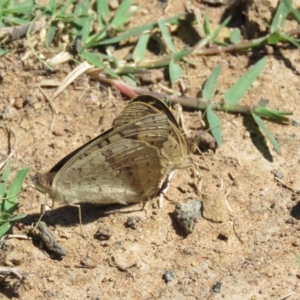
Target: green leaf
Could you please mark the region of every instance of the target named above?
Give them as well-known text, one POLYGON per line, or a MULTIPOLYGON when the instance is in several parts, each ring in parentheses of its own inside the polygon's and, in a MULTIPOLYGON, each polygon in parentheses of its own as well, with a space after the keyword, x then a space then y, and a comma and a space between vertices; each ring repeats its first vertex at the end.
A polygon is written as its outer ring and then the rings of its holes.
POLYGON ((135 12, 136 11, 130 11, 131 6, 133 1, 131 0, 123 0, 120 5, 116 11, 114 15, 114 17, 110 25, 111 26, 115 28, 121 27, 123 25, 128 21, 135 12))
POLYGON ((1 49, 0 47, 0 57, 5 55, 6 54, 12 50, 6 49, 1 49))
POLYGON ((33 5, 33 3, 30 3, 28 4, 24 2, 23 3, 19 3, 13 7, 5 9, 3 11, 5 15, 12 14, 21 14, 26 18, 23 18, 28 20, 28 18, 27 14, 30 13, 31 16, 32 14, 32 12, 39 8, 43 8, 41 6, 37 5, 33 5))
POLYGON ((284 23, 286 19, 289 12, 289 10, 287 6, 286 6, 284 2, 280 2, 277 9, 271 24, 270 31, 272 33, 277 32, 275 31, 281 30, 284 23))
POLYGON ((0 226, 0 238, 8 232, 10 228, 10 226, 9 222, 8 222, 4 223, 4 224, 0 226))
POLYGON ((114 70, 116 74, 123 75, 129 75, 129 76, 134 74, 143 72, 146 69, 142 69, 133 65, 129 65, 131 64, 127 65, 122 65, 115 69, 114 70))
POLYGON ((188 50, 183 50, 174 54, 170 54, 158 57, 158 58, 147 60, 142 61, 138 63, 137 62, 137 67, 144 68, 157 68, 164 67, 169 65, 171 61, 175 62, 178 61, 187 55, 188 55, 194 50, 190 49, 186 49, 188 50))
POLYGON ((280 111, 276 110, 268 109, 264 107, 258 107, 252 112, 261 117, 268 118, 274 121, 276 121, 282 123, 287 123, 289 122, 289 118, 285 116, 294 114, 291 112, 280 111))
POLYGON ((230 39, 231 43, 236 44, 240 43, 241 41, 241 32, 239 28, 237 28, 230 31, 230 39))
POLYGON ((72 3, 75 1, 73 0, 67 0, 63 6, 59 11, 58 13, 62 15, 64 15, 68 12, 67 11, 72 3))
POLYGON ((196 13, 196 21, 199 31, 200 35, 203 37, 205 36, 205 32, 204 27, 202 23, 202 19, 201 12, 199 9, 196 13))
POLYGON ((98 23, 101 30, 104 26, 104 25, 108 23, 109 17, 109 5, 107 0, 97 0, 97 15, 98 23))
MULTIPOLYGON (((136 35, 140 35, 144 32, 148 30, 153 30, 157 25, 156 21, 142 26, 140 26, 117 36, 103 41, 98 44, 99 45, 108 45, 118 43, 127 39, 131 37, 136 35)), ((165 22, 171 24, 178 24, 180 17, 184 16, 183 15, 180 15, 176 16, 168 19, 167 18, 165 22)))
POLYGON ((79 55, 89 63, 95 66, 95 67, 102 68, 103 68, 104 70, 105 66, 102 60, 101 56, 96 53, 92 53, 87 51, 85 51, 79 55))
POLYGON ((220 118, 214 113, 210 106, 208 106, 206 111, 207 115, 208 124, 213 136, 215 139, 219 147, 220 147, 222 143, 221 124, 220 118))
POLYGON ((291 0, 282 0, 282 1, 286 6, 289 10, 291 13, 292 11, 292 13, 299 24, 300 24, 300 12, 293 7, 292 2, 291 0))
POLYGON ((89 6, 89 2, 87 1, 77 1, 74 3, 75 5, 74 13, 78 15, 87 15, 88 13, 89 6))
POLYGON ((4 203, 4 210, 10 212, 11 208, 15 206, 17 202, 17 198, 18 194, 21 190, 24 180, 29 170, 28 168, 24 168, 26 169, 22 169, 17 172, 16 176, 11 184, 10 188, 7 193, 6 196, 7 199, 6 199, 4 203))
POLYGON ((192 53, 193 50, 191 49, 185 49, 181 51, 173 54, 171 56, 173 61, 175 62, 180 60, 184 57, 192 53))
POLYGON ((133 75, 129 74, 127 75, 125 75, 121 76, 122 79, 130 85, 133 86, 137 86, 136 81, 133 75))
POLYGON ((55 36, 57 29, 57 22, 52 22, 48 29, 46 33, 45 44, 46 47, 49 48, 55 36))
POLYGON ((162 34, 162 36, 169 50, 171 50, 171 52, 176 53, 177 51, 177 50, 173 42, 168 29, 163 18, 161 18, 158 20, 158 24, 162 34))
POLYGON ((94 17, 92 16, 85 16, 77 19, 74 23, 75 24, 80 28, 79 30, 75 30, 74 35, 74 36, 78 36, 81 35, 83 43, 85 43, 85 42, 89 36, 94 22, 94 17))
POLYGON ((96 47, 100 44, 99 41, 100 41, 104 38, 105 38, 109 24, 107 24, 104 28, 95 34, 91 35, 86 39, 85 43, 82 47, 82 52, 85 49, 92 47, 96 47))
POLYGON ((13 26, 16 25, 24 25, 28 24, 28 19, 24 17, 25 18, 19 18, 15 16, 5 16, 4 21, 5 19, 6 24, 13 25, 13 26))
POLYGON ((267 128, 264 123, 262 119, 255 113, 253 111, 252 115, 255 121, 259 127, 262 132, 268 137, 276 151, 279 153, 280 153, 280 147, 276 139, 275 138, 267 128))
POLYGON ((57 8, 57 4, 56 0, 50 0, 47 6, 46 7, 45 13, 46 11, 46 13, 50 13, 50 15, 54 15, 56 12, 57 8))
POLYGON ((184 75, 184 71, 183 70, 180 66, 172 61, 171 61, 169 65, 169 74, 172 86, 180 77, 182 77, 184 75))
POLYGON ((116 72, 112 69, 107 67, 106 69, 105 67, 104 73, 109 76, 113 78, 118 79, 120 78, 116 72))
POLYGON ((141 35, 136 45, 132 55, 134 61, 136 62, 140 62, 140 61, 144 60, 145 55, 147 48, 148 43, 150 36, 149 32, 141 35))
POLYGON ((1 200, 5 197, 6 193, 6 189, 8 177, 10 172, 10 168, 11 168, 10 164, 7 164, 3 172, 0 184, 0 200, 1 200))
POLYGON ((9 219, 8 221, 12 223, 24 218, 28 215, 26 214, 19 214, 21 215, 17 215, 10 218, 9 219))
POLYGON ((206 7, 205 14, 204 25, 203 29, 204 27, 205 36, 211 35, 210 34, 211 32, 210 28, 210 24, 209 20, 208 11, 206 7))
POLYGON ((264 58, 260 60, 248 71, 233 85, 225 92, 224 97, 225 102, 230 105, 236 105, 241 99, 247 91, 251 86, 258 76, 263 69, 266 61, 266 58, 264 58))
POLYGON ((3 27, 3 21, 2 23, 3 13, 4 1, 0 1, 0 27, 3 27))
POLYGON ((273 44, 274 45, 278 43, 281 39, 281 34, 278 32, 273 32, 272 34, 267 37, 267 40, 269 44, 273 44))
POLYGON ((281 39, 282 41, 286 41, 294 45, 295 47, 300 48, 300 44, 298 43, 297 39, 294 38, 284 33, 281 33, 281 39))
POLYGON ((8 222, 10 217, 11 217, 11 214, 6 212, 2 212, 1 214, 0 212, 0 222, 3 223, 8 222))
POLYGON ((221 70, 221 65, 218 65, 212 72, 209 77, 206 81, 203 88, 203 96, 204 100, 208 100, 208 101, 212 100, 215 94, 216 87, 217 81, 218 78, 221 70))

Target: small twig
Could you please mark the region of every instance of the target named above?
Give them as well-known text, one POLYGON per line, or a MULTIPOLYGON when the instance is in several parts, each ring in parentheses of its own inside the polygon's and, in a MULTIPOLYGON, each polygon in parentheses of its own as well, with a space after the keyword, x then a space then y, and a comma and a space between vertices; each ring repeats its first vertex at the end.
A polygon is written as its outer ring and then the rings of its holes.
POLYGON ((0 267, 0 274, 6 276, 14 276, 21 280, 22 280, 22 276, 21 275, 16 269, 12 268, 0 267))
POLYGON ((294 292, 291 293, 277 299, 278 300, 285 300, 291 298, 294 294, 294 292))
POLYGON ((44 95, 48 102, 51 108, 52 112, 52 117, 51 125, 50 127, 52 131, 54 125, 55 119, 56 114, 57 116, 57 112, 55 107, 53 103, 49 97, 47 95, 42 89, 42 88, 38 86, 38 88, 43 95, 44 95))
POLYGON ((235 153, 237 162, 240 167, 242 167, 242 164, 240 163, 239 156, 237 152, 234 148, 235 147, 233 147, 230 145, 231 150, 235 153))
POLYGON ((11 132, 14 137, 15 141, 15 145, 13 149, 11 150, 9 154, 4 161, 1 162, 0 167, 0 171, 3 167, 11 157, 14 153, 16 149, 17 142, 17 138, 14 132, 9 128, 4 125, 3 126, 1 123, 0 128, 6 129, 7 131, 11 132))
POLYGON ((27 236, 28 235, 13 234, 8 234, 4 236, 6 240, 7 239, 13 239, 11 238, 26 240, 32 240, 32 238, 27 236))
MULTIPOLYGON (((247 49, 265 45, 268 44, 268 39, 267 41, 268 36, 263 36, 265 37, 262 37, 247 41, 243 41, 239 43, 233 45, 229 45, 224 47, 216 45, 213 46, 209 48, 203 49, 204 48, 199 49, 195 49, 193 53, 199 55, 214 55, 222 53, 237 51, 241 50, 245 50, 247 49)), ((299 34, 300 32, 300 26, 297 26, 296 28, 285 33, 286 35, 291 36, 295 36, 299 34)))
POLYGON ((118 262, 114 256, 112 256, 109 261, 109 265, 113 267, 115 267, 119 270, 125 272, 127 272, 134 280, 134 278, 133 274, 129 271, 130 268, 135 267, 136 267, 137 264, 135 263, 130 264, 132 265, 127 266, 123 266, 120 264, 118 262))
POLYGON ((275 175, 275 179, 281 183, 287 188, 291 190, 291 191, 295 193, 299 193, 300 191, 300 190, 295 189, 292 187, 288 185, 277 177, 275 175))
POLYGON ((79 268, 92 269, 96 268, 96 265, 91 266, 79 265, 74 265, 75 268, 79 268))
POLYGON ((15 27, 6 27, 0 28, 0 36, 7 34, 9 35, 9 38, 7 42, 6 40, 6 43, 14 41, 25 36, 28 31, 33 32, 41 29, 45 27, 46 25, 46 17, 44 16, 38 19, 32 24, 31 23, 15 27))
POLYGON ((232 209, 229 203, 227 198, 230 193, 230 189, 229 191, 227 190, 226 189, 225 198, 225 203, 229 211, 232 213, 233 210, 232 209))
POLYGON ((241 238, 239 233, 238 235, 238 231, 237 233, 235 222, 233 222, 232 226, 233 224, 233 230, 236 237, 240 242, 242 244, 244 244, 243 240, 241 238))

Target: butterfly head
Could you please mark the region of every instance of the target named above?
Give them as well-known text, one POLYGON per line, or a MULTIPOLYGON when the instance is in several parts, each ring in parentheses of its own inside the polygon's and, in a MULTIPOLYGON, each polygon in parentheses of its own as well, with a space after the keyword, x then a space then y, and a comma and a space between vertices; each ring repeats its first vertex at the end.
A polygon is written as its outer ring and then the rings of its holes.
POLYGON ((41 174, 43 173, 37 173, 36 175, 32 176, 30 176, 33 184, 36 189, 45 194, 51 194, 51 187, 53 179, 55 174, 51 173, 41 174))

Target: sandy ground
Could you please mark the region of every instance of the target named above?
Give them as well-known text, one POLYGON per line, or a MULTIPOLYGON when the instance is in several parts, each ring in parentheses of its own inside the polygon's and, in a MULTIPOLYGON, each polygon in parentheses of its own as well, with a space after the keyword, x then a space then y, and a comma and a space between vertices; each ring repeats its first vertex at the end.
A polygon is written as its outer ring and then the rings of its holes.
MULTIPOLYGON (((7 241, 0 254, 1 265, 15 266, 25 278, 21 283, 16 280, 8 280, 5 285, 0 285, 0 299, 148 299, 277 299, 294 292, 293 299, 300 299, 300 271, 294 253, 300 252, 299 193, 293 192, 274 179, 276 174, 288 185, 296 190, 300 188, 300 166, 299 127, 291 125, 284 126, 266 121, 267 126, 281 144, 281 154, 277 154, 250 118, 219 113, 222 119, 223 145, 213 154, 197 155, 190 155, 201 167, 202 187, 201 194, 194 189, 191 169, 177 171, 166 197, 163 208, 158 208, 157 199, 152 200, 143 212, 140 204, 129 208, 137 212, 105 214, 108 208, 82 204, 83 226, 86 238, 81 236, 76 207, 56 207, 43 218, 67 254, 61 260, 47 256, 37 243, 27 240, 12 239, 7 241), (193 199, 210 202, 222 222, 215 223, 201 217, 191 234, 185 235, 174 218, 174 203, 188 201, 193 199), (109 240, 101 241, 93 237, 101 224, 112 234, 109 240), (134 227, 125 226, 127 219, 133 216, 140 218, 134 227), (167 283, 162 277, 168 269, 174 273, 174 278, 167 283), (212 288, 218 281, 222 283, 219 292, 214 292, 212 288)), ((70 152, 109 128, 128 101, 116 93, 109 98, 107 88, 97 86, 84 75, 53 101, 58 113, 53 127, 50 131, 52 112, 45 98, 35 85, 46 79, 54 79, 60 81, 72 70, 72 66, 64 65, 56 72, 47 76, 43 75, 37 70, 26 70, 20 59, 25 53, 12 53, 0 59, 0 71, 3 78, 0 87, 0 100, 1 122, 17 135, 17 149, 11 160, 13 171, 29 166, 31 175, 49 170, 55 163, 70 152), (80 100, 83 90, 91 86, 84 95, 80 100)), ((290 47, 269 49, 265 52, 257 50, 204 57, 192 56, 196 68, 186 66, 188 77, 183 80, 188 88, 187 95, 195 96, 207 77, 218 64, 223 65, 217 90, 220 96, 254 63, 263 56, 267 57, 266 67, 243 100, 243 104, 255 104, 262 97, 270 100, 269 106, 275 109, 294 111, 293 120, 300 121, 299 100, 299 74, 300 68, 299 51, 290 47)), ((37 220, 44 196, 31 187, 30 178, 26 178, 25 189, 20 196, 21 212, 30 214, 23 222, 28 225, 37 220)), ((144 7, 134 22, 141 23, 157 19, 162 13, 155 2, 140 1, 144 7)), ((183 111, 189 135, 193 134, 200 124, 196 113, 192 111, 183 111)), ((8 143, 7 133, 1 129, 1 160, 7 155, 8 143)), ((210 7, 210 17, 216 24, 225 7, 210 7)), ((168 17, 183 10, 183 1, 178 1, 169 8, 168 17)), ((54 88, 44 90, 48 95, 52 95, 54 88)), ((203 8, 202 4, 195 2, 194 7, 203 8)), ((20 230, 13 228, 14 233, 21 234, 20 230)), ((159 90, 159 86, 153 85, 152 90, 159 90)))

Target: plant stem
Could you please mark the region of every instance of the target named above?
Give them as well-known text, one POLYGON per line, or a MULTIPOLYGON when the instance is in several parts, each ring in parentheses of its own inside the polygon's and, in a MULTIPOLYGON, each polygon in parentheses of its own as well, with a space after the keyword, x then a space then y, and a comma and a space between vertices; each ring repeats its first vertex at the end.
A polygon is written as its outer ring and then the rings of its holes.
MULTIPOLYGON (((229 113, 240 114, 247 114, 256 113, 264 117, 268 116, 259 112, 260 105, 228 105, 223 102, 215 103, 207 101, 202 98, 184 96, 172 95, 168 95, 164 93, 155 92, 139 87, 131 86, 124 82, 120 80, 113 79, 109 79, 102 74, 94 70, 89 73, 92 78, 113 86, 123 94, 131 98, 133 98, 139 95, 150 95, 170 103, 171 104, 179 104, 183 106, 200 110, 205 110, 209 105, 212 110, 225 112, 229 113)), ((292 112, 285 111, 287 112, 280 112, 281 114, 280 118, 282 122, 286 122, 289 120, 284 115, 291 115, 292 112)))

